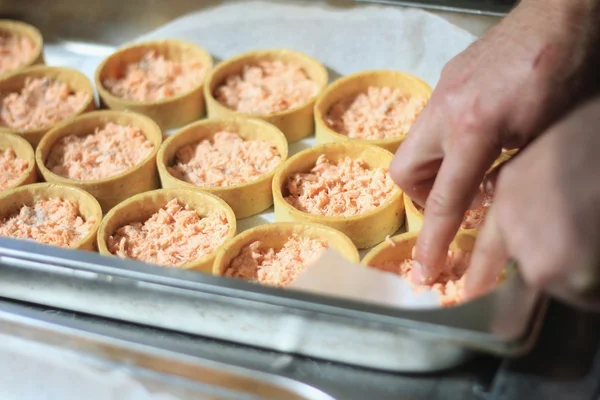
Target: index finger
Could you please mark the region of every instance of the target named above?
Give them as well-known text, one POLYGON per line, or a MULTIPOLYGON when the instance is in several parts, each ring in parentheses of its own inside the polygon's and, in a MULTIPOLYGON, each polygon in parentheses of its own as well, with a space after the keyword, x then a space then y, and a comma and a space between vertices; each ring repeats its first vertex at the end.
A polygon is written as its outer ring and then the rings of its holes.
POLYGON ((461 225, 465 212, 473 200, 486 171, 496 157, 497 149, 483 140, 478 139, 466 146, 460 146, 460 150, 472 149, 468 157, 455 149, 445 157, 438 175, 426 203, 423 227, 417 241, 416 258, 421 267, 420 276, 421 283, 430 283, 437 278, 445 263, 448 248, 461 225))

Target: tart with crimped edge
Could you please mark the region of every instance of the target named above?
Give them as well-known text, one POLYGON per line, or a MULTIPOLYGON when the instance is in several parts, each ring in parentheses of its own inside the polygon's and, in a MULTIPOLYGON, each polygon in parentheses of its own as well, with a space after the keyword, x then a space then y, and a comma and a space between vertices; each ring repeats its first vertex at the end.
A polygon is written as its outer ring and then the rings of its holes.
MULTIPOLYGON (((449 306, 458 304, 463 301, 464 277, 476 239, 476 231, 460 231, 455 237, 449 248, 448 258, 444 269, 434 284, 423 286, 413 284, 414 290, 432 289, 441 295, 441 306, 449 306)), ((364 265, 392 273, 398 274, 412 282, 411 271, 411 264, 414 257, 414 249, 420 232, 407 232, 387 239, 367 253, 361 262, 364 265)))
POLYGON ((393 157, 392 153, 379 147, 347 142, 320 145, 305 150, 288 159, 277 171, 273 180, 273 188, 275 220, 279 222, 288 221, 318 223, 337 229, 348 236, 359 249, 369 248, 383 241, 387 236, 395 233, 404 223, 404 205, 401 191, 391 182, 387 169, 393 157), (295 199, 311 205, 311 209, 300 207, 306 210, 319 212, 304 212, 295 206, 295 199), (323 180, 320 184, 318 174, 323 170, 332 171, 323 176, 323 180), (314 181, 320 187, 307 187, 306 182, 310 186, 314 181), (341 168, 348 168, 346 172, 341 168))
MULTIPOLYGON (((83 221, 79 221, 88 225, 89 231, 76 242, 69 247, 75 249, 92 251, 96 251, 96 234, 102 219, 102 212, 99 204, 95 198, 88 193, 80 189, 73 187, 48 183, 36 183, 30 185, 22 186, 5 191, 0 193, 0 220, 4 220, 21 212, 23 207, 34 207, 36 203, 54 199, 68 201, 77 208, 76 212, 83 221)), ((46 218, 35 213, 36 217, 34 227, 39 230, 40 218, 46 218)), ((69 226, 67 230, 75 230, 76 226, 69 226)), ((54 217, 55 220, 60 221, 60 215, 54 217)), ((66 228, 60 232, 66 233, 66 228)), ((31 211, 25 214, 31 214, 31 211)))
POLYGON ((261 225, 243 232, 226 243, 221 249, 218 254, 213 267, 213 275, 234 277, 274 286, 284 287, 293 282, 302 271, 310 265, 327 248, 334 250, 351 262, 359 263, 359 252, 347 236, 336 230, 323 225, 307 223, 296 223, 286 222, 261 225))
POLYGON ((205 80, 213 65, 212 57, 207 51, 193 43, 171 39, 163 39, 132 44, 122 48, 106 58, 97 68, 95 74, 95 82, 102 106, 116 110, 128 110, 140 113, 151 118, 164 130, 181 127, 205 115, 205 103, 202 93, 205 80))
MULTIPOLYGON (((42 140, 36 150, 36 161, 45 181, 78 187, 90 193, 99 201, 104 213, 123 201, 137 194, 151 190, 158 189, 160 185, 156 163, 156 155, 162 142, 162 133, 158 125, 148 117, 137 113, 107 110, 101 110, 84 114, 74 119, 60 124, 49 131, 42 140), (84 143, 94 136, 99 136, 97 142, 101 142, 103 133, 110 128, 128 130, 139 137, 114 138, 109 141, 116 149, 106 148, 104 152, 98 151, 102 143, 84 143), (57 168, 56 161, 67 162, 70 160, 78 164, 80 171, 89 175, 95 168, 99 172, 110 167, 115 173, 108 176, 93 174, 91 179, 62 173, 57 168), (134 144, 137 148, 129 149, 128 153, 140 152, 136 163, 129 159, 129 165, 124 168, 117 168, 117 158, 109 153, 118 152, 122 146, 134 144), (70 146, 68 150, 56 155, 59 146, 70 146), (143 141, 144 147, 137 142, 143 141), (98 160, 105 157, 105 161, 98 160), (60 160, 55 159, 60 156, 60 160)), ((125 154, 126 158, 132 158, 133 154, 125 154)), ((60 170, 68 169, 61 164, 60 170)), ((103 140, 109 140, 110 136, 105 136, 103 140)))
MULTIPOLYGON (((29 142, 17 135, 6 133, 0 133, 0 160, 5 159, 10 165, 5 166, 18 174, 10 179, 5 176, 1 179, 7 179, 0 184, 0 191, 34 183, 38 181, 38 176, 35 159, 35 153, 29 142)), ((4 168, 0 165, 0 171, 4 168)))
POLYGON ((394 153, 408 133, 408 129, 431 95, 432 89, 427 83, 413 75, 404 72, 387 70, 376 70, 356 73, 336 80, 317 99, 314 109, 316 139, 318 143, 340 142, 349 141, 355 143, 376 145, 394 153))
POLYGON ((219 118, 199 121, 182 128, 165 141, 158 152, 157 161, 162 187, 167 188, 183 188, 208 192, 216 195, 229 204, 238 219, 249 217, 267 209, 273 204, 271 184, 276 167, 287 159, 288 149, 286 138, 277 127, 261 120, 244 118, 219 118), (248 163, 239 163, 225 162, 226 158, 233 155, 249 157, 248 163), (268 165, 263 165, 257 158, 264 154, 269 157, 268 165), (201 146, 205 153, 198 153, 201 146), (245 180, 243 175, 248 175, 249 179, 245 180), (191 168, 186 171, 187 165, 191 168))
MULTIPOLYGON (((409 196, 405 193, 403 193, 406 216, 406 228, 408 232, 421 231, 424 221, 423 209, 417 206, 409 196)), ((489 194, 484 195, 484 203, 475 210, 468 210, 465 217, 466 220, 470 214, 482 214, 480 223, 482 223, 488 208, 493 200, 489 194)), ((502 151, 501 155, 496 160, 492 166, 488 171, 490 171, 508 160, 516 154, 517 150, 510 150, 506 151, 502 151)), ((460 230, 477 230, 480 226, 470 228, 464 219, 460 230)))
MULTIPOLYGON (((187 222, 183 220, 178 220, 178 216, 169 212, 168 208, 175 202, 177 211, 183 211, 187 214, 182 217, 190 219, 189 211, 193 211, 193 215, 196 220, 215 217, 227 225, 219 242, 208 243, 214 249, 198 258, 188 261, 181 265, 163 265, 165 266, 211 273, 214 260, 218 249, 229 239, 236 235, 236 221, 234 213, 226 203, 216 196, 208 193, 184 189, 160 189, 137 195, 121 203, 108 212, 101 224, 97 236, 99 253, 106 255, 113 255, 111 243, 123 228, 137 226, 137 230, 143 229, 147 222, 154 219, 157 227, 161 230, 167 229, 169 224, 175 224, 185 227, 187 222)), ((147 239, 140 243, 131 243, 132 246, 150 246, 150 251, 168 251, 177 252, 178 248, 187 246, 195 240, 201 240, 192 235, 203 233, 190 224, 187 232, 168 231, 165 236, 158 242, 147 239)))
POLYGON ((32 66, 8 75, 0 79, 0 132, 15 133, 25 138, 35 148, 47 132, 56 125, 96 108, 93 85, 87 77, 80 72, 70 68, 42 66, 32 66), (12 126, 6 121, 5 112, 17 121, 28 126, 24 128, 12 126), (13 101, 33 107, 33 111, 20 107, 14 107, 17 116, 11 110, 13 101), (35 114, 52 121, 47 124, 39 124, 33 120, 35 114), (34 98, 41 93, 46 97, 40 98, 34 98), (53 92, 58 92, 59 96, 53 92), (60 108, 60 113, 56 112, 60 108))
POLYGON ((286 49, 273 49, 247 52, 224 61, 211 72, 204 90, 209 118, 237 116, 259 118, 276 126, 283 132, 289 142, 294 142, 314 134, 313 106, 317 97, 327 85, 328 75, 326 68, 316 60, 306 54, 286 49), (286 73, 286 78, 300 80, 303 86, 313 86, 309 95, 290 101, 295 95, 282 93, 278 98, 277 94, 282 90, 293 89, 293 85, 271 82, 275 86, 267 91, 268 83, 255 81, 277 76, 275 72, 269 76, 270 69, 277 70, 295 69, 286 73), (246 106, 233 106, 224 100, 232 96, 246 100, 246 106), (260 109, 250 110, 248 106, 261 106, 260 109), (246 90, 249 94, 237 93, 241 90, 246 90), (255 94, 259 97, 254 101, 255 94), (261 102, 262 96, 266 99, 261 102))
MULTIPOLYGON (((4 40, 6 45, 18 38, 20 43, 12 43, 17 45, 13 52, 19 52, 19 60, 13 61, 9 61, 11 65, 4 68, 0 65, 0 78, 7 74, 13 73, 27 67, 40 64, 44 64, 43 47, 44 47, 43 38, 39 30, 33 26, 20 21, 10 20, 0 20, 0 44, 4 40), (22 47, 26 47, 29 51, 26 52, 22 47)), ((11 54, 3 54, 3 57, 10 58, 11 54)), ((2 50, 2 45, 0 45, 0 50, 2 50)))

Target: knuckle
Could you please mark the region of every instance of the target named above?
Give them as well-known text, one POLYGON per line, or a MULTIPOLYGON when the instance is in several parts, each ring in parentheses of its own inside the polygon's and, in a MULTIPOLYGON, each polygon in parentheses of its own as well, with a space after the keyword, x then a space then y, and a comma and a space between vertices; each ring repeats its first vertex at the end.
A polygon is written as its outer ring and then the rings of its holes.
POLYGON ((432 190, 427 198, 426 203, 426 208, 427 212, 435 216, 444 217, 453 216, 457 214, 457 207, 456 202, 452 200, 452 198, 436 190, 432 190))
POLYGON ((412 164, 407 160, 405 160, 401 155, 396 155, 392 161, 390 165, 389 172, 390 177, 394 183, 404 190, 409 189, 413 184, 412 173, 412 164))

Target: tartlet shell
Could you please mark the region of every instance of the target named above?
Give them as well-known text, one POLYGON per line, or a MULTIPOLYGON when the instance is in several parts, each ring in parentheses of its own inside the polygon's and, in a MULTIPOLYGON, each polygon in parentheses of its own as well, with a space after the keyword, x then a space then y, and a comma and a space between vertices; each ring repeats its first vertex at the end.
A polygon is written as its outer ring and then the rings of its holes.
POLYGON ((262 242, 266 247, 278 249, 282 247, 289 238, 294 235, 327 242, 329 248, 338 252, 350 262, 359 263, 360 257, 357 249, 349 238, 341 232, 323 225, 308 223, 302 223, 282 222, 280 223, 265 224, 250 229, 243 232, 227 242, 220 250, 217 255, 213 268, 213 275, 223 275, 226 269, 239 254, 244 247, 256 241, 262 242))
POLYGON ((328 75, 326 68, 314 58, 302 53, 285 49, 273 49, 247 52, 224 61, 215 67, 209 76, 203 91, 206 99, 208 118, 231 117, 235 116, 261 119, 274 125, 282 131, 289 142, 295 142, 306 137, 311 136, 314 132, 313 108, 317 97, 327 85, 328 75), (293 63, 302 67, 310 79, 316 82, 321 88, 320 93, 302 105, 287 110, 265 114, 246 114, 229 109, 218 102, 214 96, 215 91, 229 76, 239 74, 245 65, 253 65, 260 61, 275 61, 280 60, 284 62, 293 63))
POLYGON ((99 204, 95 198, 88 193, 80 189, 74 187, 49 183, 36 183, 30 185, 22 186, 0 192, 0 219, 3 219, 19 211, 24 205, 31 206, 37 201, 46 198, 59 198, 70 201, 77 202, 81 216, 87 221, 91 218, 95 218, 96 221, 89 233, 79 242, 69 248, 74 249, 92 251, 96 251, 96 235, 102 219, 102 212, 99 204))
POLYGON ((103 110, 87 113, 69 121, 64 122, 56 126, 47 133, 37 147, 35 158, 42 175, 46 181, 59 184, 64 184, 77 187, 87 191, 97 199, 105 213, 124 200, 140 193, 159 188, 160 184, 155 160, 162 141, 162 133, 158 125, 149 118, 140 114, 128 112, 103 110), (139 164, 117 175, 104 179, 84 181, 67 178, 56 174, 47 168, 46 161, 54 145, 62 138, 69 135, 83 136, 93 133, 97 129, 111 122, 121 125, 131 125, 139 128, 154 146, 154 151, 139 164))
POLYGON ((218 131, 227 131, 239 134, 244 140, 265 140, 275 145, 282 159, 282 163, 287 159, 288 149, 286 138, 280 130, 271 124, 258 119, 232 118, 224 118, 199 121, 182 128, 167 139, 160 148, 157 158, 158 170, 163 188, 182 188, 212 193, 224 200, 233 210, 237 218, 240 219, 255 215, 269 208, 273 203, 271 184, 276 169, 250 182, 241 184, 223 187, 210 186, 200 187, 177 178, 170 174, 167 167, 172 165, 177 151, 185 145, 212 138, 218 131))
MULTIPOLYGON (((361 263, 367 266, 375 266, 387 261, 403 261, 412 258, 412 251, 416 243, 420 232, 406 232, 392 237, 372 249, 366 254, 361 263)), ((471 252, 474 247, 477 235, 476 231, 472 230, 463 230, 458 232, 450 245, 450 250, 455 250, 460 249, 467 252, 471 252)))
MULTIPOLYGON (((88 98, 85 104, 79 111, 68 117, 59 123, 71 120, 77 116, 92 110, 96 108, 93 85, 85 75, 74 69, 63 67, 37 66, 32 66, 5 76, 0 80, 0 93, 7 95, 11 93, 21 91, 25 84, 26 78, 41 78, 46 77, 57 81, 64 82, 71 90, 83 92, 87 94, 88 98)), ((0 124, 0 132, 7 132, 16 134, 23 137, 35 148, 47 132, 52 128, 56 125, 36 129, 24 130, 14 129, 0 124)), ((4 95, 0 98, 0 102, 4 98, 4 95)))
POLYGON ((19 21, 4 19, 0 19, 0 32, 7 32, 11 34, 26 37, 33 41, 36 48, 35 52, 27 61, 17 68, 6 72, 4 74, 0 74, 0 79, 8 75, 34 65, 41 65, 45 63, 43 53, 44 43, 42 35, 38 29, 29 24, 19 21))
MULTIPOLYGON (((216 196, 208 193, 183 189, 159 189, 153 191, 142 193, 122 202, 107 213, 100 226, 97 237, 99 253, 106 255, 112 255, 107 246, 107 240, 118 228, 131 223, 144 221, 173 199, 178 199, 181 203, 189 205, 201 216, 206 216, 209 212, 220 211, 224 213, 229 224, 229 231, 225 241, 235 236, 237 227, 234 213, 226 203, 216 196)), ((180 267, 182 269, 191 269, 211 273, 213 263, 219 248, 213 253, 180 267)))
POLYGON ((212 56, 204 49, 192 43, 179 40, 170 39, 166 40, 158 40, 136 43, 122 48, 106 58, 97 68, 95 74, 95 82, 99 95, 101 106, 116 110, 130 110, 147 116, 154 120, 163 130, 177 128, 201 118, 205 115, 205 102, 203 96, 203 87, 213 65, 212 56), (114 95, 102 84, 105 79, 119 77, 129 64, 137 62, 149 51, 153 51, 169 60, 179 61, 198 60, 205 69, 203 78, 200 84, 190 88, 187 92, 157 101, 147 101, 143 102, 124 99, 114 95))
POLYGON ((366 213, 352 217, 324 216, 302 212, 289 204, 284 198, 287 194, 281 191, 289 176, 295 173, 308 172, 315 164, 320 155, 325 154, 331 161, 336 162, 347 156, 351 158, 363 160, 371 168, 388 168, 393 157, 392 153, 379 147, 347 142, 339 142, 321 145, 305 150, 288 159, 277 171, 273 180, 273 191, 275 219, 279 222, 289 221, 317 223, 331 227, 340 231, 348 236, 354 243, 358 249, 368 248, 383 241, 387 236, 395 233, 402 225, 404 221, 404 206, 401 189, 397 189, 388 201, 379 207, 366 213))
POLYGON ((38 178, 38 174, 36 166, 35 155, 34 151, 30 143, 20 136, 8 133, 0 133, 0 152, 8 149, 12 149, 18 158, 28 162, 28 167, 20 180, 10 187, 5 190, 37 182, 38 178))
POLYGON ((374 70, 361 72, 346 76, 335 81, 320 95, 315 104, 314 110, 316 142, 321 144, 325 143, 350 141, 355 143, 376 145, 394 153, 405 138, 406 134, 393 138, 372 140, 355 139, 335 131, 326 124, 325 118, 331 107, 339 101, 367 90, 369 86, 382 87, 391 87, 399 89, 409 97, 421 97, 428 100, 433 90, 426 82, 415 76, 404 72, 387 70, 374 70))

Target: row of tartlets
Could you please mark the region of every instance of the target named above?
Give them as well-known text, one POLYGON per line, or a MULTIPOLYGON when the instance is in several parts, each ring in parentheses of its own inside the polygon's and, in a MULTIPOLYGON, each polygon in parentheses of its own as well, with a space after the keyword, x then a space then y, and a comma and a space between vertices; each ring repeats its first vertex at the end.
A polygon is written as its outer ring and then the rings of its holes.
MULTIPOLYGON (((367 248, 389 239, 371 252, 390 252, 389 243, 414 241, 411 235, 387 238, 398 230, 404 219, 404 203, 401 192, 390 180, 386 169, 394 155, 376 146, 345 143, 333 143, 315 146, 286 160, 287 144, 282 133, 272 125, 256 119, 215 119, 196 122, 183 128, 162 143, 160 129, 147 117, 131 112, 95 111, 65 122, 50 130, 35 151, 24 139, 12 134, 0 134, 0 154, 14 150, 12 164, 20 168, 22 176, 14 185, 26 184, 0 193, 0 236, 37 240, 43 243, 89 250, 166 266, 186 268, 246 279, 277 286, 286 286, 323 249, 329 247, 337 250, 351 261, 359 261, 358 248, 367 248), (183 172, 194 173, 184 168, 199 153, 201 161, 209 164, 210 158, 252 150, 250 154, 261 154, 275 159, 269 170, 233 185, 204 187, 185 181, 173 167, 180 167, 183 172), (111 153, 116 159, 128 156, 132 165, 123 169, 108 169, 113 175, 100 179, 75 179, 59 175, 73 173, 97 178, 100 172, 117 164, 110 158, 97 162, 97 157, 111 152, 104 148, 97 152, 99 143, 93 138, 103 134, 110 149, 110 133, 131 133, 127 141, 133 141, 135 131, 145 137, 147 152, 140 157, 137 151, 145 147, 138 137, 135 147, 116 146, 111 153), (274 201, 276 221, 285 223, 264 225, 236 236, 236 219, 270 206, 274 201), (37 178, 37 166, 48 183, 27 185, 37 178), (233 139, 225 149, 217 147, 219 137, 233 139), (84 146, 71 153, 73 143, 84 146), (26 163, 15 163, 15 158, 26 163)), ((438 285, 444 295, 448 293, 447 305, 457 302, 456 282, 462 275, 457 274, 438 285)), ((403 264, 391 268, 389 262, 372 264, 364 261, 369 265, 406 275, 411 271, 403 264)), ((404 260, 412 254, 403 251, 395 253, 404 260)), ((231 163, 235 161, 226 157, 220 163, 231 163)))
MULTIPOLYGON (((88 112, 96 108, 92 83, 78 71, 63 68, 27 65, 44 62, 33 54, 44 46, 35 29, 31 35, 31 58, 4 75, 0 63, 0 133, 0 141, 0 229, 0 235, 31 239, 60 246, 92 250, 161 265, 195 269, 284 287, 324 248, 331 247, 352 261, 359 261, 358 250, 380 244, 364 260, 365 264, 407 276, 416 232, 389 238, 402 226, 406 213, 409 230, 419 230, 423 213, 391 181, 386 171, 395 151, 432 92, 430 86, 414 76, 397 71, 370 71, 343 77, 327 87, 327 70, 308 55, 288 50, 255 51, 234 57, 214 67, 210 54, 193 44, 174 40, 149 41, 122 48, 102 62, 94 75, 101 105, 113 111, 88 112), (277 224, 260 226, 236 236, 236 220, 260 213, 273 205, 277 224), (288 144, 314 134, 319 144, 288 159, 288 144), (187 124, 165 141, 162 131, 187 124), (42 177, 49 183, 29 185, 42 177), (205 115, 205 109, 210 119, 194 122, 205 115)), ((456 301, 457 286, 468 259, 463 253, 450 252, 449 271, 437 285, 449 304, 456 301)), ((485 203, 476 220, 464 228, 476 228, 485 210, 485 203)), ((472 243, 458 238, 473 236, 473 231, 464 231, 457 237, 458 243, 472 243)), ((0 47, 3 27, 13 26, 0 20, 0 47)), ((27 45, 14 40, 16 48, 27 45)), ((459 251, 471 251, 466 244, 459 251)), ((14 34, 27 36, 22 29, 14 34)))
MULTIPOLYGON (((180 127, 208 115, 209 118, 236 117, 255 117, 273 124, 283 132, 290 143, 315 134, 318 143, 349 140, 374 144, 394 152, 413 121, 426 103, 432 91, 431 87, 415 76, 397 71, 367 71, 344 77, 328 86, 328 71, 322 64, 306 54, 286 49, 252 51, 225 60, 214 67, 211 55, 197 45, 179 40, 157 40, 132 44, 120 49, 105 59, 95 71, 95 83, 101 106, 116 110, 129 110, 149 116, 164 130, 180 127)), ((43 63, 43 58, 35 58, 9 71, 0 67, 0 97, 3 103, 0 118, 0 130, 9 131, 22 135, 35 146, 58 119, 70 118, 95 108, 93 84, 83 75, 73 69, 31 65, 43 63), (40 91, 56 83, 51 96, 62 101, 51 106, 57 110, 51 118, 24 121, 25 108, 35 101, 34 96, 42 97, 40 91)), ((38 32, 32 40, 37 51, 44 47, 38 32)), ((2 44, 2 31, 8 22, 0 20, 0 48, 2 44)), ((11 49, 3 49, 9 59, 11 49)))

